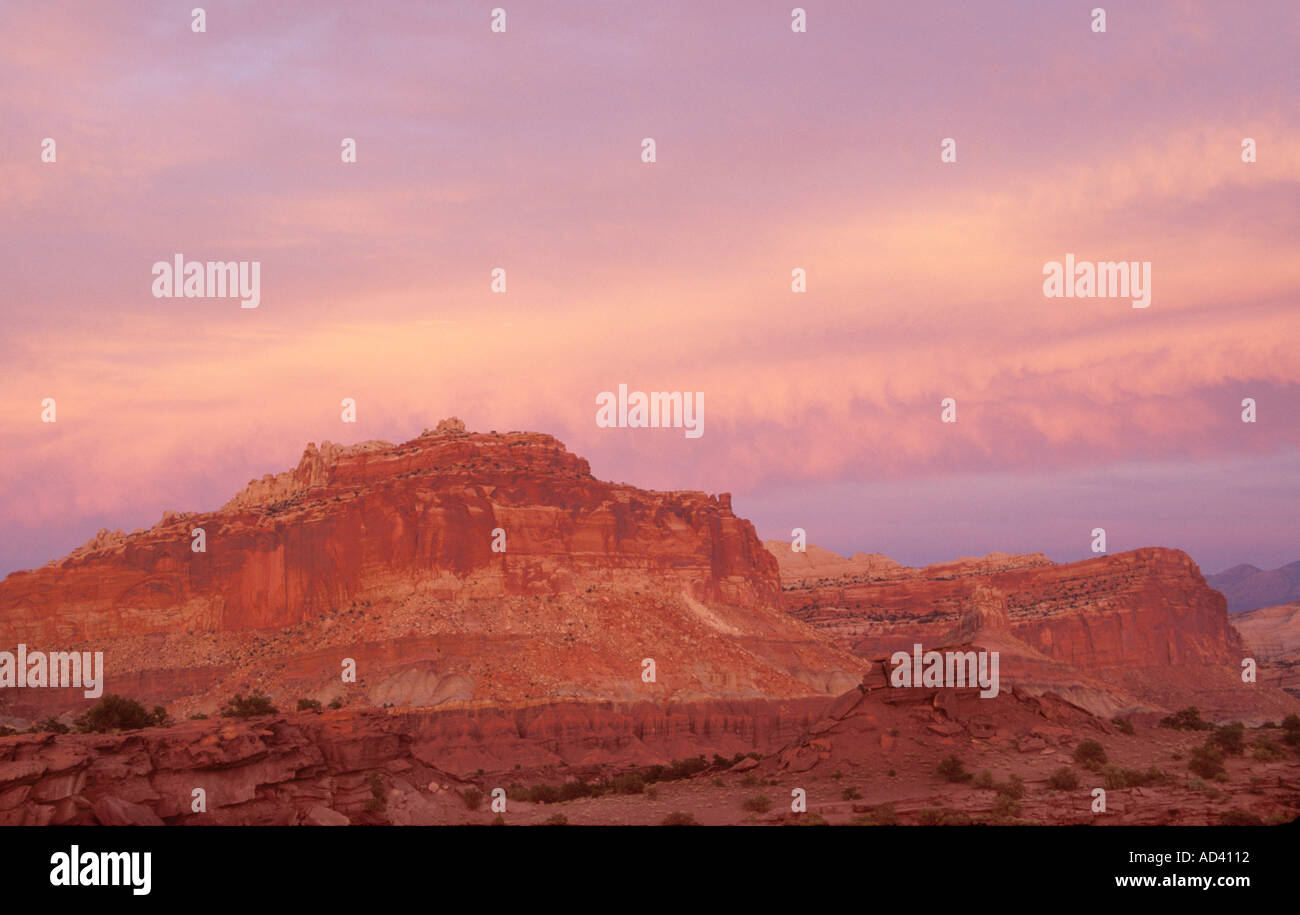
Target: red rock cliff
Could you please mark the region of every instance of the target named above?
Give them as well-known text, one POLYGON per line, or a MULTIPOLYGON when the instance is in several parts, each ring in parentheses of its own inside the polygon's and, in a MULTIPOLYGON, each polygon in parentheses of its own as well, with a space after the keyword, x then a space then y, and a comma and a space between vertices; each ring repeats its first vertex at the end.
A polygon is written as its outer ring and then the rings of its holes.
POLYGON ((296 469, 254 482, 216 513, 168 514, 152 529, 131 535, 104 532, 68 557, 35 571, 15 573, 0 583, 0 643, 52 644, 182 630, 268 629, 289 626, 354 601, 416 588, 447 598, 570 592, 580 580, 641 577, 687 590, 695 599, 775 606, 780 602, 777 564, 757 538, 750 523, 732 514, 729 497, 692 492, 650 492, 595 480, 588 465, 548 434, 466 434, 456 421, 401 445, 373 442, 350 447, 309 445, 296 469), (191 531, 203 528, 207 552, 192 551, 191 531), (506 552, 493 552, 493 530, 505 531, 506 552))

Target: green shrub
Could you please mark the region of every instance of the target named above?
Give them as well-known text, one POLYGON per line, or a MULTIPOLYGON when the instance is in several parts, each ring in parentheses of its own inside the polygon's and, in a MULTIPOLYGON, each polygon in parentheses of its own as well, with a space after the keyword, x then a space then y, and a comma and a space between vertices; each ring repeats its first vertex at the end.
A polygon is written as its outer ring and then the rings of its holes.
POLYGON ((1300 747, 1300 717, 1295 714, 1290 714, 1281 722, 1281 727, 1284 733, 1283 738, 1283 742, 1294 747, 1300 747))
POLYGON ((1194 706, 1189 706, 1178 711, 1175 715, 1164 718, 1159 723, 1160 727, 1182 730, 1208 730, 1213 726, 1202 720, 1198 708, 1194 706))
POLYGON ((1077 789, 1079 784, 1079 780, 1077 775, 1071 768, 1064 766, 1052 773, 1048 780, 1049 787, 1056 790, 1065 791, 1071 791, 1077 789))
POLYGON ((471 786, 461 791, 460 795, 467 808, 472 811, 478 810, 481 804, 484 795, 482 791, 476 787, 471 786))
POLYGON ((1107 755, 1101 744, 1094 740, 1089 739, 1080 742, 1074 751, 1073 758, 1075 762, 1089 769, 1096 771, 1107 762, 1107 755))
POLYGON ((1122 733, 1130 736, 1134 734, 1135 730, 1131 721, 1124 718, 1116 717, 1111 719, 1111 723, 1122 733))
POLYGON ((1255 760, 1266 762, 1278 761, 1286 758, 1286 754, 1282 747, 1272 740, 1261 735, 1252 743, 1252 756, 1255 760))
POLYGON ((566 802, 592 796, 597 793, 591 784, 579 779, 562 784, 559 789, 559 802, 566 802))
POLYGON ((692 814, 679 811, 674 811, 665 817, 660 825, 665 826, 696 826, 700 825, 692 814))
POLYGON ((640 794, 645 792, 646 786, 644 779, 639 773, 627 773, 617 776, 614 782, 614 786, 616 794, 625 795, 640 794))
POLYGON ((1023 798, 1025 791, 1023 779, 1018 774, 1012 774, 1006 782, 996 784, 995 789, 999 795, 1016 799, 1023 798))
POLYGON ((993 812, 994 816, 1000 819, 1010 819, 1018 817, 1021 812, 1021 806, 1017 800, 1007 795, 999 795, 996 799, 993 806, 993 812))
POLYGON ((1106 789, 1111 790, 1162 784, 1168 780, 1168 775, 1158 768, 1153 766, 1145 771, 1112 765, 1107 765, 1101 769, 1106 789))
POLYGON ((540 784, 532 787, 528 792, 527 798, 531 803, 552 804, 562 802, 562 797, 561 790, 555 786, 547 784, 540 784))
POLYGON ((309 711, 318 712, 322 710, 322 705, 318 700, 307 698, 300 698, 297 703, 297 711, 309 711))
POLYGON ((938 826, 944 823, 945 815, 945 811, 939 808, 923 808, 917 811, 917 824, 923 826, 938 826))
POLYGON ((67 734, 71 729, 54 717, 48 717, 35 725, 34 730, 51 733, 60 734, 67 734))
POLYGON ((196 713, 189 716, 189 720, 207 720, 209 716, 205 713, 196 713))
POLYGON ((78 731, 85 733, 102 733, 117 730, 132 730, 167 724, 166 710, 157 705, 152 713, 145 710, 143 706, 134 700, 110 693, 76 719, 75 723, 78 731))
POLYGON ((1216 747, 1207 744, 1193 750, 1188 765, 1189 769, 1197 775, 1205 779, 1216 779, 1227 774, 1224 765, 1224 754, 1216 747))
POLYGON ((246 697, 238 693, 230 699, 222 709, 220 713, 222 717, 233 717, 243 719, 268 715, 278 714, 278 710, 272 703, 269 697, 259 692, 255 692, 246 697))
POLYGON ((772 804, 771 799, 764 795, 755 795, 745 800, 742 805, 744 810, 756 813, 765 813, 771 809, 772 804))
POLYGON ((955 783, 972 780, 973 775, 965 770, 964 764, 961 759, 954 755, 950 755, 942 760, 938 767, 938 774, 947 781, 955 783))
POLYGON ((899 825, 899 818, 892 803, 885 803, 872 809, 868 816, 871 821, 870 825, 889 826, 895 826, 899 825))
POLYGON ((1214 728, 1207 741, 1227 755, 1241 755, 1245 752, 1244 726, 1240 721, 1228 725, 1214 728))
POLYGON ((808 812, 797 816, 782 822, 786 826, 826 826, 830 825, 820 813, 814 812, 808 812))

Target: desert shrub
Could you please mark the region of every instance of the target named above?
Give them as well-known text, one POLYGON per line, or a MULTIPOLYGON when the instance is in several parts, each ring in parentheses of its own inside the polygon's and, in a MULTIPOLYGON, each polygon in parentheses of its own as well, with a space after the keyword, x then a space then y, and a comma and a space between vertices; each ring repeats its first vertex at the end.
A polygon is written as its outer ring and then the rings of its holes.
POLYGON ((616 794, 625 795, 640 794, 645 792, 646 786, 644 779, 639 773, 626 773, 615 777, 614 786, 616 794))
POLYGON ((1233 808, 1221 814, 1220 825, 1227 826, 1261 826, 1265 825, 1263 820, 1255 814, 1237 808, 1233 808))
POLYGON ((491 823, 490 826, 505 826, 507 825, 503 815, 498 813, 491 823))
POLYGON ((847 801, 861 799, 862 796, 858 789, 854 787, 847 787, 842 790, 841 794, 842 800, 847 801))
POLYGON ((297 711, 322 711, 322 705, 318 700, 307 698, 298 699, 297 706, 297 711))
POLYGON ((346 703, 343 697, 339 696, 334 699, 328 704, 328 708, 334 710, 342 709, 346 703))
POLYGON ((481 804, 483 797, 483 792, 476 787, 468 787, 460 792, 460 795, 467 808, 472 811, 478 810, 481 804))
POLYGON ((889 826, 894 826, 899 825, 899 818, 892 803, 886 803, 873 808, 867 816, 871 819, 870 825, 889 826))
POLYGON ((809 812, 796 816, 783 822, 784 826, 826 826, 830 825, 820 813, 814 812, 809 812))
POLYGON ((20 733, 19 731, 4 725, 0 725, 0 737, 5 737, 20 733))
POLYGON ((967 814, 956 811, 950 811, 939 808, 924 808, 917 813, 917 824, 923 826, 964 826, 973 825, 974 820, 967 814))
POLYGON ((382 777, 379 772, 372 772, 367 779, 372 796, 365 805, 365 810, 372 813, 380 813, 386 809, 387 799, 382 777))
POLYGON ((990 770, 985 769, 974 779, 973 783, 974 787, 982 789, 993 789, 996 784, 990 770))
POLYGON ((935 826, 942 825, 944 821, 945 813, 941 808, 923 808, 917 811, 917 824, 923 826, 935 826))
POLYGON ((1283 742, 1294 747, 1300 747, 1300 717, 1295 714, 1289 714, 1281 723, 1281 727, 1283 731, 1283 742))
POLYGON ((105 696, 98 702, 75 720, 77 730, 86 733, 101 733, 116 730, 131 730, 160 725, 167 722, 166 710, 159 706, 152 712, 147 711, 142 705, 134 700, 113 693, 105 696))
POLYGON ((1077 789, 1079 784, 1079 780, 1077 774, 1072 769, 1067 766, 1063 766, 1052 773, 1048 780, 1049 787, 1056 790, 1065 791, 1069 791, 1077 789))
POLYGON ((993 807, 993 813, 995 817, 1002 818, 1014 818, 1019 816, 1021 812, 1021 807, 1018 801, 1014 798, 1007 795, 999 795, 995 800, 993 807))
POLYGON ((744 777, 741 781, 742 787, 755 787, 759 785, 759 780, 755 775, 749 774, 744 777))
POLYGON ((542 824, 546 826, 567 826, 568 822, 567 817, 562 813, 555 813, 542 824))
POLYGON ((1023 780, 1018 774, 1012 774, 1006 782, 998 783, 994 786, 999 795, 1009 797, 1014 799, 1018 799, 1024 797, 1025 789, 1023 780))
POLYGON ((715 777, 712 781, 713 786, 717 788, 721 788, 725 787, 725 781, 720 777, 715 777))
POLYGON ((1106 789, 1111 790, 1161 784, 1168 780, 1168 775, 1158 768, 1153 766, 1145 771, 1112 765, 1106 765, 1101 771, 1106 789))
POLYGON ((1193 705, 1180 710, 1173 715, 1162 719, 1159 723, 1160 727, 1182 730, 1208 730, 1213 726, 1202 720, 1198 708, 1193 705))
POLYGON ((593 796, 596 792, 590 784, 580 779, 578 780, 566 782, 559 787, 559 798, 560 802, 567 802, 581 798, 593 796))
POLYGON ((1261 735, 1252 743, 1252 757, 1258 761, 1269 762, 1281 760, 1286 758, 1285 751, 1274 741, 1261 735))
POLYGON ((552 804, 561 802, 562 798, 561 789, 553 785, 545 784, 540 784, 532 787, 527 794, 527 800, 533 803, 552 804))
POLYGON ((49 717, 35 724, 33 730, 41 732, 45 732, 59 734, 67 734, 71 729, 54 717, 49 717))
POLYGON ((764 795, 755 795, 745 800, 742 805, 744 810, 756 813, 765 813, 771 809, 772 804, 771 799, 764 795))
POLYGON ((1135 730, 1131 721, 1124 718, 1116 717, 1111 719, 1111 723, 1122 733, 1130 736, 1134 734, 1135 730))
POLYGON ((1216 747, 1207 744, 1193 750, 1188 765, 1189 769, 1197 775, 1205 779, 1217 779, 1227 774, 1224 765, 1224 754, 1216 747))
POLYGON ((972 780, 973 775, 965 770, 964 764, 961 759, 954 755, 950 755, 942 760, 938 767, 938 774, 947 781, 955 783, 972 780))
POLYGON ((219 713, 224 717, 233 717, 242 719, 277 714, 278 710, 272 703, 269 697, 259 692, 255 692, 246 697, 237 693, 226 704, 219 713))
POLYGON ((678 811, 674 811, 664 818, 660 825, 665 826, 696 826, 700 825, 693 815, 689 813, 678 811))
POLYGON ((1079 743, 1073 752, 1073 759, 1077 763, 1095 771, 1107 762, 1107 755, 1101 744, 1094 740, 1088 739, 1079 743))
POLYGON ((650 800, 657 800, 659 796, 658 788, 649 785, 645 790, 645 796, 650 800))
POLYGON ((1245 752, 1244 726, 1240 721, 1214 729, 1206 741, 1228 755, 1241 755, 1245 752))

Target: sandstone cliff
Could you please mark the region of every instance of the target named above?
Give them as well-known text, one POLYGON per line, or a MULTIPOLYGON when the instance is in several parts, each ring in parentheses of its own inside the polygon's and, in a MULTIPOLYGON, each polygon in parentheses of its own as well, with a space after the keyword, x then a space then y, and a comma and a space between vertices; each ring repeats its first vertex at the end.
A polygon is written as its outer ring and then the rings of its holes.
MULTIPOLYGON (((470 434, 454 419, 404 444, 309 445, 295 469, 254 481, 216 513, 168 513, 151 529, 130 535, 105 532, 66 558, 0 582, 0 646, 104 651, 109 690, 170 707, 175 714, 212 710, 233 692, 261 688, 280 700, 344 698, 354 704, 432 705, 468 701, 518 702, 560 698, 641 700, 768 697, 836 693, 860 677, 860 660, 833 648, 782 610, 777 564, 724 494, 650 491, 598 481, 587 464, 551 436, 531 433, 470 434), (358 683, 340 681, 341 665, 349 658, 357 663, 358 683), (643 680, 643 660, 656 664, 655 680, 643 680), (190 546, 199 528, 207 544, 202 553, 190 546)), ((78 690, 6 690, 0 693, 0 715, 22 718, 85 706, 78 690)))
POLYGON ((962 640, 963 617, 986 590, 999 594, 999 628, 1054 667, 1020 652, 1022 685, 1052 689, 1101 714, 1201 703, 1204 708, 1260 719, 1286 709, 1288 700, 1274 689, 1250 689, 1238 676, 1243 655, 1242 639, 1229 623, 1224 597, 1209 587, 1196 564, 1181 550, 1146 548, 1067 564, 1055 564, 1043 557, 1000 554, 915 569, 889 567, 877 559, 866 572, 848 560, 845 574, 835 575, 836 563, 822 560, 815 577, 787 563, 782 577, 789 611, 863 657, 881 657, 919 642, 929 647, 962 640))

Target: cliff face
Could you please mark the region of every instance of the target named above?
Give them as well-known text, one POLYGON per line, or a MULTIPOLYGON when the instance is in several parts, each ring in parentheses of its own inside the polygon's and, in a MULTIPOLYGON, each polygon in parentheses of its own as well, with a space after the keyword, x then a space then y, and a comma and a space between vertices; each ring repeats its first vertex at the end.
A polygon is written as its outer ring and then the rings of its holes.
MULTIPOLYGON (((490 815, 470 812, 458 792, 474 778, 485 794, 538 768, 661 765, 699 755, 768 752, 791 740, 818 718, 829 699, 718 702, 675 705, 545 704, 516 709, 379 710, 308 713, 241 722, 195 721, 115 735, 20 735, 0 739, 0 825, 92 824, 117 825, 205 824, 237 825, 450 824, 487 821, 490 815), (195 788, 203 789, 206 811, 194 810, 195 788)), ((518 812, 532 805, 511 800, 511 811, 518 812)))
MULTIPOLYGON (((790 612, 863 658, 881 658, 919 642, 928 648, 969 641, 1003 653, 1003 679, 1037 695, 1052 692, 1100 715, 1136 714, 1158 718, 1170 710, 1193 704, 1212 716, 1256 722, 1295 710, 1295 702, 1271 681, 1248 684, 1241 680, 1241 663, 1246 654, 1239 633, 1230 625, 1223 596, 1209 587, 1195 563, 1181 550, 1146 548, 1060 565, 1040 555, 1017 556, 998 554, 915 569, 860 555, 850 560, 820 555, 813 564, 782 561, 784 594, 790 612), (994 594, 998 612, 991 617, 978 611, 994 594)), ((788 544, 767 544, 780 559, 788 544)))
POLYGON ((309 445, 296 470, 255 481, 217 513, 169 514, 150 530, 130 535, 104 533, 67 558, 38 570, 10 575, 0 586, 0 641, 50 643, 189 630, 273 629, 293 625, 341 605, 417 588, 444 598, 572 592, 580 579, 640 578, 676 584, 696 599, 776 605, 779 592, 776 564, 757 539, 750 524, 731 513, 729 495, 715 497, 695 492, 649 492, 595 480, 587 463, 550 436, 535 434, 469 435, 453 427, 396 446, 375 442, 349 448, 309 445), (203 528, 207 552, 193 552, 191 537, 193 528, 203 528), (493 552, 493 530, 505 530, 506 552, 493 552))
MULTIPOLYGON (((408 442, 309 446, 295 469, 253 482, 216 513, 166 513, 150 531, 102 534, 64 559, 0 582, 0 646, 105 652, 106 690, 167 706, 174 715, 213 711, 234 692, 260 689, 289 704, 306 697, 362 704, 429 705, 463 701, 532 702, 551 698, 649 700, 805 695, 839 691, 860 677, 860 663, 787 615, 781 604, 777 565, 748 522, 733 515, 728 495, 649 491, 595 480, 587 463, 550 436, 531 433, 469 434, 457 420, 408 442), (346 659, 356 662, 356 683, 340 681, 346 659), (206 551, 192 550, 194 530, 202 528, 206 551), (655 679, 643 679, 644 659, 655 660, 655 679)), ((0 693, 0 715, 29 719, 85 706, 78 690, 28 689, 0 693)))
POLYGON ((1274 683, 1294 696, 1300 697, 1300 600, 1278 606, 1266 607, 1240 613, 1232 616, 1232 624, 1241 634, 1248 653, 1256 659, 1259 665, 1261 682, 1274 683))
POLYGON ((1209 588, 1195 563, 1181 550, 1148 548, 1061 565, 1026 556, 1025 562, 977 560, 861 576, 799 581, 787 587, 786 598, 792 613, 820 628, 857 653, 873 657, 909 647, 915 641, 932 644, 959 626, 963 612, 983 587, 1005 594, 1009 633, 1049 657, 1087 671, 1137 666, 1240 662, 1241 641, 1228 622, 1225 600, 1209 588))

